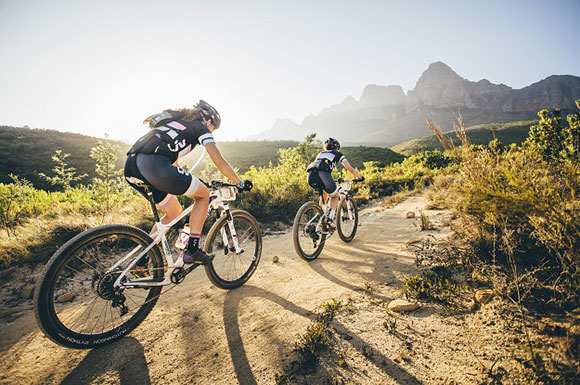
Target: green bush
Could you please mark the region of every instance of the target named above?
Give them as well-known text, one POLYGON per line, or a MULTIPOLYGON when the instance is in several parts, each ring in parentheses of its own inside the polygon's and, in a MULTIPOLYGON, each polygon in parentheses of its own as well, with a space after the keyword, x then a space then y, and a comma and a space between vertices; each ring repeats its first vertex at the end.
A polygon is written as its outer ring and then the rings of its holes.
POLYGON ((242 178, 252 180, 255 188, 249 193, 243 194, 239 202, 240 207, 253 213, 261 221, 291 221, 301 205, 305 202, 314 198, 314 194, 306 179, 306 167, 314 158, 321 145, 315 141, 315 135, 310 135, 296 147, 278 150, 279 160, 277 166, 263 167, 257 169, 253 166, 242 178))

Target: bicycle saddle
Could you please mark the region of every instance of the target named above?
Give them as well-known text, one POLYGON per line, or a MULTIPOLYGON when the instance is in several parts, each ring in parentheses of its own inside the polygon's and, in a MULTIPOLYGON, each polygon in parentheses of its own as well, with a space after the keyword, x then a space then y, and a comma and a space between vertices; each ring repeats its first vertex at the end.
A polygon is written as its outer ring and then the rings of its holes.
POLYGON ((142 188, 149 187, 149 184, 142 180, 138 178, 131 176, 130 177, 126 177, 126 180, 131 183, 139 187, 144 187, 142 188))

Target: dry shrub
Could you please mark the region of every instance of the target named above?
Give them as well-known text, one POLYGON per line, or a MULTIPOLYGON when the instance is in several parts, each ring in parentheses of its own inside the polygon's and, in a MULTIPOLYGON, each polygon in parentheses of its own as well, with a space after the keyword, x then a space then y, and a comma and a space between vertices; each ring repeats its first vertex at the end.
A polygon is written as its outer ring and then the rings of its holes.
POLYGON ((472 147, 464 149, 464 161, 459 172, 454 179, 441 181, 434 195, 443 202, 453 208, 460 214, 463 224, 455 229, 471 244, 475 254, 489 261, 505 263, 508 250, 515 250, 514 257, 518 265, 528 266, 548 263, 558 271, 558 275, 549 277, 552 282, 558 284, 559 293, 570 293, 568 300, 572 300, 580 291, 580 262, 576 250, 580 249, 580 200, 577 195, 580 190, 580 167, 573 162, 549 164, 533 148, 512 146, 506 149, 492 147, 472 147))
POLYGON ((429 208, 433 209, 438 208, 444 208, 448 207, 449 193, 450 190, 453 189, 453 184, 457 183, 458 177, 454 174, 441 174, 435 178, 430 189, 428 191, 426 195, 427 199, 431 202, 429 208))

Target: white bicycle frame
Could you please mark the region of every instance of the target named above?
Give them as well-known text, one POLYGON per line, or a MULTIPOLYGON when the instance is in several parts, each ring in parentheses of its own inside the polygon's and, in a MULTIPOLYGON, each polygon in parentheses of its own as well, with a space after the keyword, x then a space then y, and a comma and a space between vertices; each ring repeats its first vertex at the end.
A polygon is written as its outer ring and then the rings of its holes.
MULTIPOLYGON (((323 204, 323 197, 321 194, 320 201, 320 205, 322 209, 323 214, 318 221, 315 230, 317 233, 321 231, 322 221, 327 217, 330 206, 330 198, 323 204)), ((347 180, 340 183, 338 187, 338 194, 342 195, 343 197, 347 196, 348 192, 352 187, 352 183, 347 180)), ((354 214, 351 206, 347 205, 348 214, 350 220, 354 220, 354 214)), ((310 221, 306 223, 305 228, 313 222, 317 218, 314 216, 310 221)))
MULTIPOLYGON (((183 210, 181 214, 168 224, 164 224, 160 221, 156 222, 157 233, 153 241, 135 257, 117 278, 113 286, 114 288, 124 287, 128 288, 143 287, 165 286, 172 283, 171 278, 172 273, 177 269, 183 268, 184 264, 182 254, 174 262, 168 241, 165 235, 173 226, 191 212, 193 204, 183 210), (165 257, 167 270, 165 272, 163 281, 157 282, 148 277, 134 279, 123 283, 123 279, 129 271, 135 267, 138 261, 142 258, 154 247, 161 243, 162 245, 161 249, 165 257)), ((232 237, 231 243, 223 226, 221 232, 224 245, 233 245, 237 254, 243 253, 243 249, 240 247, 234 225, 233 218, 230 213, 229 206, 226 202, 235 200, 236 194, 234 187, 221 187, 216 189, 212 188, 210 191, 210 203, 208 211, 215 210, 229 214, 228 225, 232 237)), ((142 246, 137 246, 113 265, 108 271, 113 271, 142 249, 142 246)))

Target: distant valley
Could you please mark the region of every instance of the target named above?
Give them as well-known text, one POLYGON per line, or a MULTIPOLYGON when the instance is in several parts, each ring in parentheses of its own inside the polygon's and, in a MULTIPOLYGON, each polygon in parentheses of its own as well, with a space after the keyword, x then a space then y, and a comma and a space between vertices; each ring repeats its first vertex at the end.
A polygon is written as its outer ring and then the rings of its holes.
POLYGON ((274 140, 287 139, 300 140, 309 133, 314 132, 320 137, 335 136, 344 143, 354 145, 393 146, 404 142, 426 136, 429 132, 424 123, 424 117, 431 119, 445 131, 451 130, 456 114, 460 112, 466 126, 490 123, 504 123, 537 119, 537 111, 546 108, 561 108, 564 113, 574 109, 574 100, 580 97, 580 77, 569 75, 554 75, 521 89, 515 89, 503 84, 494 84, 485 79, 475 82, 462 78, 443 62, 434 62, 423 72, 414 89, 405 94, 402 88, 397 85, 384 86, 372 84, 365 87, 359 100, 351 96, 346 97, 342 103, 325 108, 316 116, 308 116, 299 124, 287 119, 279 119, 271 129, 251 137, 258 140, 274 140))

